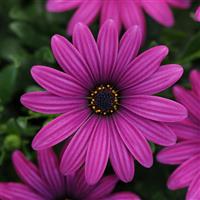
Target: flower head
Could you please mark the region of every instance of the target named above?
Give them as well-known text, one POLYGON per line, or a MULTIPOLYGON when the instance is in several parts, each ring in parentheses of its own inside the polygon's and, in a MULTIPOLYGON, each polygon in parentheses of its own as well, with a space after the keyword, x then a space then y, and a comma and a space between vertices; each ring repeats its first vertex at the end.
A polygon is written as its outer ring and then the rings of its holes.
POLYGON ((136 200, 140 199, 137 195, 127 192, 123 192, 112 194, 114 188, 118 181, 118 179, 114 176, 108 176, 104 177, 100 180, 98 184, 91 186, 86 183, 83 169, 79 170, 76 174, 72 174, 64 177, 59 170, 59 161, 56 155, 51 148, 46 150, 38 151, 37 153, 38 163, 38 167, 30 161, 26 159, 22 152, 18 151, 14 151, 12 158, 14 166, 18 175, 22 181, 22 183, 12 182, 4 183, 0 183, 0 200, 11 200, 15 199, 26 200, 62 200, 66 199, 73 200, 119 200, 123 199, 136 200))
POLYGON ((93 1, 89 0, 75 0, 77 1, 69 0, 47 0, 46 8, 50 12, 60 12, 67 11, 72 9, 77 8, 76 12, 70 21, 67 30, 68 34, 72 34, 75 23, 82 22, 86 24, 91 24, 95 19, 98 14, 100 14, 100 23, 102 24, 108 19, 112 19, 116 21, 119 30, 122 25, 127 29, 135 25, 139 25, 142 29, 143 35, 145 31, 145 18, 143 10, 159 23, 167 27, 171 27, 174 23, 174 19, 173 14, 170 7, 176 7, 181 9, 188 8, 190 4, 190 0, 161 0, 153 1, 155 0, 150 1, 142 0, 108 0, 107 1, 101 0, 97 0, 93 1))
POLYGON ((195 13, 195 19, 196 21, 200 22, 200 7, 199 5, 195 13))
POLYGON ((168 180, 168 188, 173 190, 182 188, 189 187, 187 195, 187 200, 193 200, 200 199, 200 72, 193 70, 190 75, 190 81, 192 86, 192 90, 187 90, 180 86, 174 87, 174 92, 176 99, 184 105, 189 111, 189 115, 187 119, 179 123, 175 123, 170 125, 170 126, 178 138, 178 143, 175 145, 164 149, 158 154, 157 159, 162 163, 176 165, 180 165, 172 174, 168 180))
POLYGON ((124 35, 118 44, 118 33, 114 22, 110 19, 102 27, 100 31, 96 42, 87 26, 80 23, 76 26, 73 36, 73 44, 60 35, 53 36, 51 45, 55 58, 64 71, 62 72, 49 67, 41 66, 34 66, 31 71, 33 77, 38 84, 43 87, 46 91, 42 92, 33 92, 23 95, 21 99, 22 104, 34 111, 52 114, 62 114, 42 128, 33 140, 32 147, 37 150, 48 148, 70 137, 71 139, 63 155, 61 163, 61 169, 64 174, 70 174, 74 172, 78 169, 85 163, 85 169, 86 179, 88 183, 93 184, 97 182, 103 174, 109 159, 118 177, 125 182, 131 181, 134 175, 134 158, 145 167, 151 167, 153 161, 151 149, 147 141, 147 139, 161 145, 167 146, 176 143, 176 136, 164 122, 174 122, 182 120, 187 116, 187 111, 182 105, 173 101, 160 97, 153 96, 153 94, 160 92, 171 86, 181 77, 183 70, 181 66, 174 64, 160 66, 162 61, 168 53, 167 47, 163 46, 157 46, 152 48, 137 56, 141 43, 141 33, 138 27, 130 28, 124 35))

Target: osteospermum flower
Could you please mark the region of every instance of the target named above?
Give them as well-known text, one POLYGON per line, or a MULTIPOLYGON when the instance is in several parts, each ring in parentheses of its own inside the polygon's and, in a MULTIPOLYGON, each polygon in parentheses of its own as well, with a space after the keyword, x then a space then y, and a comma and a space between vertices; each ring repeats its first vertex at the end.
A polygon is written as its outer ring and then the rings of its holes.
POLYGON ((200 7, 199 5, 195 13, 195 19, 196 21, 200 22, 200 7))
POLYGON ((46 91, 42 92, 32 92, 22 96, 21 101, 26 107, 34 111, 51 114, 53 113, 62 114, 40 130, 33 140, 32 147, 36 150, 44 149, 52 146, 68 138, 72 138, 62 157, 61 169, 64 174, 73 173, 85 163, 85 173, 87 182, 94 185, 101 177, 105 169, 109 158, 118 177, 125 182, 131 181, 134 175, 134 158, 145 167, 151 167, 153 162, 151 149, 146 139, 162 145, 170 145, 174 144, 176 140, 176 136, 168 127, 164 122, 173 122, 183 120, 187 115, 186 109, 180 104, 173 101, 160 97, 153 96, 153 94, 160 92, 172 85, 181 77, 183 70, 181 66, 173 64, 159 66, 169 51, 166 46, 160 46, 154 47, 137 56, 141 43, 141 33, 138 27, 130 28, 124 35, 118 44, 118 33, 114 22, 111 19, 102 26, 96 43, 88 27, 80 23, 76 27, 73 36, 73 44, 60 35, 53 36, 51 43, 54 56, 64 72, 59 71, 49 67, 41 66, 34 66, 31 71, 32 75, 36 82, 42 86, 46 91))
POLYGON ((47 0, 46 7, 48 11, 53 12, 61 12, 70 10, 76 8, 78 8, 69 23, 67 30, 68 34, 72 34, 73 29, 76 23, 81 22, 87 24, 91 24, 95 19, 98 14, 100 14, 100 23, 102 24, 108 19, 112 19, 117 22, 118 30, 122 25, 127 29, 135 25, 139 25, 142 29, 143 34, 145 30, 145 23, 144 10, 148 14, 155 20, 159 23, 167 27, 171 27, 174 23, 174 19, 173 14, 170 7, 174 7, 182 9, 184 8, 188 8, 190 4, 190 0, 145 0, 97 0, 93 1, 89 0, 75 0, 77 1, 69 0, 47 0))
POLYGON ((196 200, 200 199, 200 72, 193 70, 190 77, 190 81, 192 85, 192 91, 187 90, 180 86, 176 86, 174 89, 174 93, 177 100, 183 104, 189 111, 189 115, 188 119, 181 122, 172 124, 171 127, 176 134, 180 141, 174 146, 165 148, 158 154, 157 159, 162 163, 176 165, 180 165, 172 174, 169 178, 167 184, 169 189, 173 190, 182 188, 189 187, 189 189, 186 198, 188 200, 196 200))
POLYGON ((19 177, 23 183, 15 182, 0 183, 0 199, 3 200, 45 200, 111 200, 120 200, 124 199, 131 200, 137 200, 141 199, 136 195, 128 192, 112 193, 113 190, 118 181, 118 179, 114 176, 108 176, 104 177, 100 180, 98 184, 91 186, 86 183, 83 169, 79 170, 76 174, 72 174, 66 177, 61 174, 59 170, 59 161, 56 155, 51 148, 46 150, 38 151, 37 153, 38 163, 38 167, 30 161, 26 159, 22 152, 18 151, 14 151, 12 158, 15 169, 19 177))

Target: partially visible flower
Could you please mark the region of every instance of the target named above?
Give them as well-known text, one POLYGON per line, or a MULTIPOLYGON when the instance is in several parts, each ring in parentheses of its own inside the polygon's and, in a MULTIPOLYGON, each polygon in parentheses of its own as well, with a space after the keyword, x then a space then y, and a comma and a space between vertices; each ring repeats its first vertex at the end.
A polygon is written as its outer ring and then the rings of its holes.
POLYGON ((195 19, 196 21, 200 22, 200 7, 199 5, 195 13, 195 19))
POLYGON ((108 19, 112 19, 117 22, 118 30, 123 25, 127 29, 135 25, 139 25, 142 29, 143 35, 145 31, 145 21, 144 10, 148 14, 155 20, 159 23, 167 27, 171 27, 174 23, 174 19, 173 14, 170 7, 176 7, 182 9, 190 7, 190 0, 129 0, 91 0, 48 0, 46 6, 47 10, 50 12, 62 12, 70 10, 76 8, 78 8, 74 15, 70 21, 67 30, 68 34, 72 34, 75 23, 82 22, 89 25, 94 21, 98 14, 100 15, 100 21, 101 25, 108 19))
POLYGON ((170 126, 177 136, 179 141, 176 145, 163 149, 157 156, 158 161, 165 164, 180 165, 172 174, 169 178, 167 184, 169 189, 173 190, 182 188, 189 187, 189 189, 186 198, 188 200, 196 200, 200 199, 200 71, 193 70, 190 75, 190 81, 192 86, 192 90, 187 90, 180 86, 174 87, 174 94, 177 100, 183 104, 187 108, 189 112, 189 117, 185 120, 180 123, 175 123, 170 125, 170 126))
POLYGON ((75 174, 70 175, 65 177, 60 173, 59 168, 59 161, 56 155, 51 148, 46 150, 38 151, 37 153, 38 163, 38 167, 30 161, 26 159, 22 152, 18 151, 14 151, 12 158, 15 169, 19 177, 22 181, 22 183, 12 182, 0 183, 0 199, 3 200, 69 200, 120 200, 124 199, 131 200, 139 200, 140 198, 136 195, 132 193, 128 192, 112 193, 113 190, 118 181, 118 179, 114 176, 108 176, 104 177, 100 180, 98 184, 91 186, 86 183, 83 170, 80 170, 75 174))
POLYGON ((73 173, 83 165, 85 165, 85 173, 87 182, 93 184, 97 182, 103 174, 109 159, 115 172, 122 181, 129 182, 133 179, 134 173, 134 160, 136 160, 145 167, 150 168, 153 163, 153 158, 151 149, 147 141, 147 139, 161 145, 167 146, 176 143, 176 136, 164 122, 175 122, 180 121, 187 117, 187 111, 182 105, 174 101, 153 95, 164 90, 172 85, 181 77, 183 70, 181 66, 176 64, 171 64, 160 66, 162 61, 168 53, 168 48, 165 46, 158 46, 150 49, 137 56, 141 43, 141 34, 140 30, 137 26, 129 29, 118 44, 118 33, 115 24, 112 20, 108 20, 101 28, 96 42, 87 26, 80 23, 76 26, 73 36, 73 45, 63 37, 59 35, 52 36, 52 48, 54 55, 64 72, 59 71, 49 67, 41 66, 34 66, 31 71, 32 75, 36 82, 42 86, 46 91, 42 92, 34 92, 28 93, 22 96, 21 101, 26 107, 34 111, 50 114, 62 114, 41 129, 34 139, 32 145, 35 150, 41 150, 53 146, 70 137, 72 138, 63 155, 61 163, 61 169, 64 174, 73 173))

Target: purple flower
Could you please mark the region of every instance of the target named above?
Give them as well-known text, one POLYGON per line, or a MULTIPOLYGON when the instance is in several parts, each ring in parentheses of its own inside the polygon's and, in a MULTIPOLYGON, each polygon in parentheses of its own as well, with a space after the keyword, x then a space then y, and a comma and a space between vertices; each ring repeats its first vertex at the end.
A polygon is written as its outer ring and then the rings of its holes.
POLYGON ((124 199, 133 200, 139 200, 140 198, 136 195, 132 193, 127 192, 123 192, 112 194, 114 188, 118 181, 118 179, 114 176, 107 176, 102 178, 99 183, 92 186, 86 183, 83 169, 79 170, 76 174, 72 174, 65 177, 60 173, 59 168, 59 161, 56 156, 52 149, 45 149, 47 150, 37 151, 38 167, 30 161, 26 159, 22 152, 18 151, 14 151, 12 158, 15 169, 19 177, 23 183, 12 182, 4 183, 0 183, 0 199, 3 200, 28 200, 56 200, 60 199, 81 200, 120 200, 124 199))
POLYGON ((195 13, 195 19, 196 21, 200 22, 200 7, 199 5, 195 13))
POLYGON ((47 91, 41 92, 33 92, 23 95, 21 99, 22 104, 34 111, 51 114, 62 114, 42 128, 33 140, 32 146, 35 150, 39 150, 51 147, 68 138, 72 138, 62 157, 61 166, 61 171, 65 174, 73 173, 85 163, 85 171, 86 179, 89 184, 94 184, 100 179, 103 174, 109 159, 116 173, 122 181, 127 182, 131 181, 134 175, 134 158, 145 167, 151 167, 153 162, 152 152, 147 139, 158 144, 166 146, 176 143, 176 136, 165 123, 180 121, 187 117, 187 111, 182 105, 176 102, 160 97, 153 96, 153 94, 160 92, 171 86, 181 77, 183 70, 181 66, 174 64, 160 66, 162 61, 168 53, 167 46, 157 46, 150 49, 137 56, 141 43, 141 33, 138 27, 130 28, 124 35, 118 44, 118 33, 114 22, 111 19, 102 26, 96 43, 88 27, 80 23, 76 27, 73 36, 73 44, 61 36, 57 35, 53 36, 51 44, 54 56, 64 72, 59 71, 49 67, 41 66, 34 66, 31 71, 33 77, 38 84, 47 91))
POLYGON ((102 24, 108 19, 112 19, 116 21, 118 29, 120 29, 122 25, 127 29, 135 25, 139 25, 142 29, 143 35, 145 31, 145 20, 144 11, 159 23, 167 27, 171 27, 174 23, 174 19, 173 14, 170 7, 176 7, 182 9, 188 8, 190 5, 190 0, 157 0, 156 2, 151 0, 106 0, 107 1, 99 0, 92 1, 90 0, 47 0, 46 9, 50 12, 62 12, 70 10, 76 8, 78 8, 69 23, 67 30, 68 34, 73 34, 73 29, 76 23, 81 22, 87 24, 91 24, 95 19, 98 14, 100 14, 100 24, 102 24))
POLYGON ((192 90, 187 90, 179 86, 174 87, 174 92, 176 99, 184 105, 189 111, 189 115, 187 119, 179 123, 176 123, 169 125, 176 134, 179 140, 179 142, 175 145, 164 149, 158 154, 157 159, 162 163, 174 165, 180 165, 172 174, 169 178, 167 184, 169 189, 173 190, 182 188, 189 187, 189 189, 186 198, 188 200, 196 200, 200 199, 200 72, 193 70, 190 75, 190 81, 192 86, 192 90))

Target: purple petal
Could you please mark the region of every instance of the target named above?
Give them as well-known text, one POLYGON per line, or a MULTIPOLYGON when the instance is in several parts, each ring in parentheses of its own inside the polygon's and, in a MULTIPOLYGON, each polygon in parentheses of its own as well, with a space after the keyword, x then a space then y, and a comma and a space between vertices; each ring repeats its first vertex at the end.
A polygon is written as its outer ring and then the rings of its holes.
POLYGON ((174 84, 179 80, 183 73, 183 69, 180 65, 174 64, 168 64, 170 65, 165 65, 160 67, 157 72, 156 72, 146 80, 142 82, 137 85, 133 86, 133 88, 129 88, 125 91, 123 92, 128 93, 133 95, 140 94, 150 95, 155 94, 161 92, 170 87, 174 84))
POLYGON ((134 174, 134 161, 133 157, 128 150, 124 144, 117 131, 114 124, 112 123, 110 124, 111 132, 111 144, 110 161, 115 172, 120 179, 124 182, 128 182, 132 181, 134 174))
POLYGON ((72 135, 84 122, 88 117, 89 115, 89 110, 87 109, 82 110, 77 108, 76 110, 73 110, 60 116, 53 120, 41 129, 34 138, 32 144, 33 149, 38 150, 42 150, 50 147, 66 139, 72 135))
POLYGON ((192 70, 190 73, 190 82, 192 86, 192 89, 194 92, 195 93, 200 97, 200 72, 196 70, 192 70))
POLYGON ((92 0, 84 0, 79 8, 75 13, 71 19, 68 25, 67 32, 70 36, 73 32, 74 27, 77 23, 82 22, 88 25, 95 19, 97 15, 100 10, 102 3, 100 0, 90 1, 92 0))
POLYGON ((142 95, 137 95, 129 97, 125 100, 124 99, 124 104, 128 109, 137 114, 145 118, 157 121, 164 122, 173 122, 180 121, 186 118, 187 116, 187 110, 180 104, 174 101, 160 97, 156 96, 142 95))
POLYGON ((173 26, 174 22, 173 14, 169 6, 165 0, 161 0, 157 1, 152 4, 152 2, 150 1, 142 0, 141 3, 147 13, 158 22, 163 25, 167 27, 169 27, 173 26))
POLYGON ((48 114, 59 114, 67 112, 70 110, 72 110, 78 107, 83 107, 86 103, 84 99, 75 99, 77 98, 71 99, 56 96, 48 92, 30 92, 23 95, 22 95, 20 100, 23 105, 33 111, 48 114))
POLYGON ((159 68, 160 64, 164 58, 165 58, 168 53, 168 48, 165 46, 156 46, 144 52, 134 59, 127 67, 127 69, 125 73, 121 75, 119 80, 120 82, 120 89, 122 89, 135 86, 136 85, 139 83, 143 82, 144 80, 148 78, 156 72, 159 68))
POLYGON ((134 124, 130 119, 127 112, 122 112, 122 109, 114 119, 116 128, 116 129, 118 132, 124 143, 130 152, 139 163, 145 167, 149 168, 150 167, 152 166, 153 162, 152 152, 150 147, 143 135, 141 134, 139 130, 137 130, 134 124))
POLYGON ((145 137, 146 138, 151 141, 159 145, 165 146, 169 146, 175 144, 176 142, 176 136, 172 130, 165 124, 161 122, 158 122, 147 119, 144 118, 139 116, 132 113, 131 116, 132 119, 135 123, 135 125, 145 137))
POLYGON ((111 193, 114 189, 118 181, 118 179, 114 176, 105 176, 107 177, 103 177, 95 187, 88 195, 86 199, 88 200, 101 199, 105 197, 111 193))
POLYGON ((98 39, 97 42, 101 58, 102 63, 101 70, 102 71, 101 74, 103 81, 106 81, 114 69, 117 57, 118 47, 118 33, 117 31, 115 22, 112 20, 107 20, 101 28, 98 35, 98 39))
POLYGON ((195 12, 195 20, 198 22, 200 22, 200 6, 198 6, 197 10, 195 12))
POLYGON ((100 56, 96 42, 91 32, 87 26, 81 23, 78 23, 75 27, 73 34, 73 42, 76 47, 79 51, 85 60, 87 64, 88 68, 88 73, 90 73, 93 80, 94 81, 99 80, 100 76, 100 71, 101 63, 100 56))
POLYGON ((174 145, 175 146, 168 147, 160 151, 160 152, 157 156, 157 160, 162 163, 167 164, 180 164, 187 160, 193 156, 200 153, 200 140, 188 140, 190 141, 186 141, 180 142, 174 145))
POLYGON ((41 177, 45 180, 46 180, 49 186, 49 189, 55 194, 55 198, 57 196, 61 196, 65 194, 65 187, 64 176, 60 173, 59 168, 59 163, 56 155, 53 151, 52 149, 45 149, 47 150, 38 151, 37 155, 38 159, 39 166, 41 177))
POLYGON ((106 167, 108 160, 110 152, 110 136, 107 121, 107 117, 106 119, 102 118, 98 123, 96 130, 91 137, 89 141, 88 147, 85 164, 85 172, 86 180, 89 184, 93 185, 93 184, 97 183, 102 176, 106 167))
POLYGON ((136 194, 129 192, 119 192, 117 193, 116 193, 112 195, 107 198, 103 199, 104 200, 140 200, 139 196, 136 195, 136 194))
POLYGON ((33 189, 39 193, 43 196, 47 198, 51 198, 52 196, 52 191, 49 191, 48 187, 46 182, 42 180, 40 176, 39 171, 33 163, 25 158, 25 156, 19 151, 15 151, 12 156, 12 160, 16 171, 21 180, 26 183, 29 187, 33 189))
POLYGON ((191 1, 189 0, 167 0, 168 4, 172 5, 171 6, 183 9, 185 8, 189 8, 189 7, 191 3, 191 1))
POLYGON ((186 161, 177 168, 172 174, 169 178, 167 184, 168 188, 172 190, 180 189, 186 187, 188 187, 191 182, 196 175, 199 171, 200 161, 200 157, 199 155, 195 155, 197 156, 194 156, 188 160, 186 161))
POLYGON ((97 117, 95 116, 91 116, 89 120, 82 126, 80 127, 70 142, 65 151, 62 157, 60 168, 63 174, 67 175, 70 174, 74 173, 78 168, 80 168, 83 163, 84 163, 88 146, 88 143, 91 137, 96 131, 96 125, 98 122, 99 121, 97 117))
POLYGON ((73 1, 74 0, 69 1, 69 0, 68 1, 64 0, 58 0, 60 1, 54 0, 47 0, 47 2, 46 7, 47 11, 52 12, 63 12, 68 10, 73 9, 80 5, 82 1, 83 0, 79 0, 73 1))
POLYGON ((87 86, 89 86, 91 81, 91 77, 90 77, 88 72, 87 71, 87 65, 85 61, 81 55, 75 47, 64 37, 60 35, 54 35, 51 40, 51 45, 53 53, 58 63, 63 69, 65 72, 69 74, 75 78, 78 82, 87 86))
POLYGON ((34 66, 33 68, 32 66, 31 72, 32 76, 34 79, 38 84, 49 92, 58 96, 62 97, 66 97, 70 98, 73 97, 77 97, 79 98, 84 96, 85 95, 85 91, 83 87, 77 84, 75 79, 65 73, 62 72, 49 67, 41 66, 34 66))

